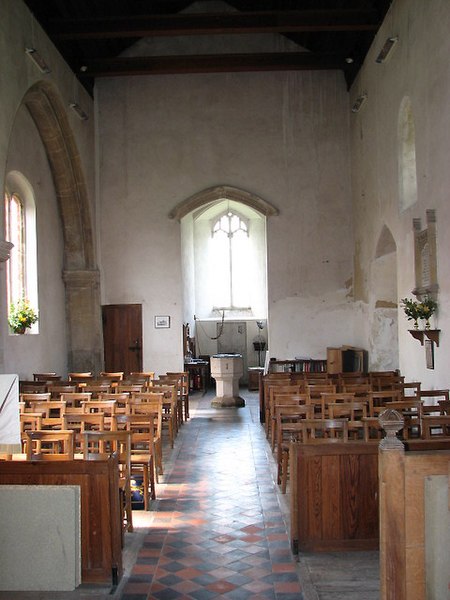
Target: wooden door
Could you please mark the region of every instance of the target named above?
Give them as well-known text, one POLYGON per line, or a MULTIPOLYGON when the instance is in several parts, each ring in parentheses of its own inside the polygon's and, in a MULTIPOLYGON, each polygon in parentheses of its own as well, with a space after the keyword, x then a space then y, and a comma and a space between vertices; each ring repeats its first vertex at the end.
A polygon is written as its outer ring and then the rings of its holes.
POLYGON ((142 371, 142 305, 138 304, 125 304, 121 305, 102 305, 103 332, 104 346, 104 357, 105 371, 111 372, 124 371, 125 374, 142 371))

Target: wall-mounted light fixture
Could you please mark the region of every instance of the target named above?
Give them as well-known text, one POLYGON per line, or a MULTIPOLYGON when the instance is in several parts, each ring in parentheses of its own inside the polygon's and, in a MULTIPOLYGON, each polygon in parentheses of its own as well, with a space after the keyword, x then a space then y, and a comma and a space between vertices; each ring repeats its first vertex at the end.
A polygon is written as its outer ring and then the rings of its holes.
POLYGON ((45 61, 35 48, 30 47, 26 47, 25 50, 26 53, 37 67, 38 67, 41 72, 47 74, 51 72, 51 70, 45 61))
POLYGON ((362 93, 356 100, 351 109, 353 113, 355 113, 359 112, 366 101, 368 97, 367 93, 362 93))
POLYGON ((69 105, 70 107, 76 114, 80 120, 87 120, 88 118, 88 114, 76 103, 70 103, 69 105))
POLYGON ((376 62, 381 64, 387 61, 392 54, 394 48, 399 40, 398 36, 388 37, 383 47, 376 58, 376 62))

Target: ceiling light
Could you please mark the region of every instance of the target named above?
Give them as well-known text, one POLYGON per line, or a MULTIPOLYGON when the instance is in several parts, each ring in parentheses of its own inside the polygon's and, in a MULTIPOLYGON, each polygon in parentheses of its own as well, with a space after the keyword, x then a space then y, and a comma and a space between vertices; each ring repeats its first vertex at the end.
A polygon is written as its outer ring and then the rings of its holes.
POLYGON ((46 73, 47 74, 51 72, 51 70, 48 66, 45 61, 35 48, 29 47, 25 48, 26 53, 42 73, 46 73))
POLYGON ((354 61, 354 59, 350 56, 345 58, 345 62, 348 64, 352 64, 354 61))
POLYGON ((86 112, 76 103, 70 103, 69 105, 72 110, 76 113, 80 120, 87 120, 88 116, 86 112))
POLYGON ((353 105, 351 109, 353 113, 356 113, 360 111, 363 105, 366 101, 368 96, 367 97, 367 93, 362 93, 357 99, 353 105))
POLYGON ((386 41, 383 47, 377 57, 376 60, 377 63, 385 63, 392 53, 393 50, 399 39, 397 35, 394 37, 389 37, 386 41))

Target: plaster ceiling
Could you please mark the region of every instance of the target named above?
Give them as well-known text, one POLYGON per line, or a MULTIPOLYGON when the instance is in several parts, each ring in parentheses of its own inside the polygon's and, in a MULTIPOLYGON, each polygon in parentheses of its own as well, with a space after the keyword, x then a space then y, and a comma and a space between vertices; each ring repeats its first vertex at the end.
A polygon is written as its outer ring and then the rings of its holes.
POLYGON ((25 0, 27 5, 67 62, 88 90, 92 92, 96 77, 103 77, 214 72, 336 69, 342 71, 350 87, 389 8, 392 0, 230 0, 226 3, 210 0, 194 3, 184 0, 25 0), (273 48, 273 35, 280 39, 275 51, 265 51, 264 47, 273 48), (264 45, 264 38, 271 36, 271 43, 264 45), (234 37, 238 44, 229 43, 234 37))

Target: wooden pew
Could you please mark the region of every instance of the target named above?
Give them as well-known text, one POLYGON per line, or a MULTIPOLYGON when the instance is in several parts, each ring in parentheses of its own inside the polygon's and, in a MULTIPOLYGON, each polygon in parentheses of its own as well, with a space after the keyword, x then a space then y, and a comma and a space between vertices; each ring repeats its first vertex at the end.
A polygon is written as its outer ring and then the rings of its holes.
POLYGON ((378 524, 378 442, 351 441, 343 442, 332 440, 318 440, 314 443, 291 442, 290 450, 291 472, 291 529, 290 534, 292 551, 296 553, 301 552, 370 550, 377 549, 379 541, 378 524))
POLYGON ((97 461, 86 461, 82 460, 49 462, 15 461, 0 461, 0 484, 21 485, 80 485, 81 503, 81 583, 116 585, 123 575, 122 556, 122 540, 119 497, 118 466, 116 457, 112 457, 107 460, 97 461))

